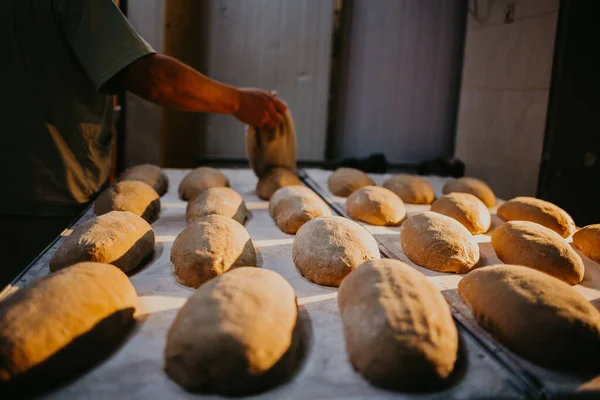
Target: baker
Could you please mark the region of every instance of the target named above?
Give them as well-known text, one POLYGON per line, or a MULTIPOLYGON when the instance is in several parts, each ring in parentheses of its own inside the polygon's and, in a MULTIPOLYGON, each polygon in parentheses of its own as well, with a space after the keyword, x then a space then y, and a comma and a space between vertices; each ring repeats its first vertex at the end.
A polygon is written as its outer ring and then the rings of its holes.
POLYGON ((3 90, 0 111, 0 251, 3 259, 0 268, 0 290, 72 221, 105 185, 109 177, 113 139, 112 94, 126 90, 148 101, 173 110, 230 114, 245 124, 257 127, 277 127, 287 106, 270 93, 262 90, 233 87, 211 79, 175 59, 157 53, 138 35, 112 0, 2 0, 0 4, 0 48, 3 54, 0 63, 0 86, 3 90))

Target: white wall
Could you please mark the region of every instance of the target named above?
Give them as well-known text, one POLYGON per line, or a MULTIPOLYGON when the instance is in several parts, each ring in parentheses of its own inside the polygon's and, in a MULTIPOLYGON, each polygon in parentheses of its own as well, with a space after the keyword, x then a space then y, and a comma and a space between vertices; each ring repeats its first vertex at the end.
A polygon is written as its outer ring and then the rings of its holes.
POLYGON ((536 191, 545 129, 559 0, 476 0, 480 15, 479 20, 470 15, 466 42, 456 146, 456 155, 466 163, 466 174, 486 180, 500 197, 509 198, 519 195, 535 195, 536 191), (515 3, 515 22, 508 24, 503 23, 507 3, 515 3))

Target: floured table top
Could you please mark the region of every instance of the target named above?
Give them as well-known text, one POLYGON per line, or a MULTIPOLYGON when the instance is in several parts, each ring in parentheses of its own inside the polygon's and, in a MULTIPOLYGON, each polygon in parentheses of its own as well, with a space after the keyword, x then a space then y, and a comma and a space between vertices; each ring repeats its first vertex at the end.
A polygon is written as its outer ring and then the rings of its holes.
MULTIPOLYGON (((358 222, 372 233, 379 243, 382 251, 392 258, 398 259, 410 265, 427 276, 431 280, 436 283, 448 301, 454 308, 460 319, 479 336, 483 336, 491 350, 515 369, 520 369, 524 378, 529 380, 535 391, 540 395, 552 395, 572 392, 587 381, 591 380, 594 376, 572 376, 541 368, 519 357, 499 344, 489 335, 477 326, 469 309, 461 300, 457 291, 458 283, 464 275, 438 272, 421 267, 412 262, 403 252, 400 242, 399 227, 380 227, 358 222)), ((600 266, 588 258, 576 249, 585 264, 585 276, 581 284, 574 286, 577 290, 597 308, 600 308, 600 266)), ((346 216, 345 207, 346 198, 335 196, 328 190, 327 179, 332 172, 319 169, 307 169, 303 171, 307 182, 339 212, 346 216)), ((504 223, 496 214, 496 208, 505 201, 498 198, 496 206, 490 209, 492 216, 492 225, 487 234, 476 235, 484 265, 503 264, 496 255, 492 246, 490 232, 504 223)), ((423 176, 434 188, 437 197, 442 196, 442 187, 449 179, 435 176, 423 176)), ((430 205, 417 205, 405 204, 408 216, 429 210, 430 205)), ((375 174, 370 174, 377 185, 381 185, 391 175, 375 174)))
MULTIPOLYGON (((252 397, 263 399, 383 399, 391 398, 411 399, 523 398, 526 389, 520 377, 489 351, 477 336, 470 333, 458 324, 461 348, 455 383, 444 391, 415 395, 389 392, 373 387, 353 370, 347 359, 336 297, 338 289, 314 284, 303 278, 294 266, 291 255, 293 236, 281 233, 268 214, 268 202, 260 200, 254 192, 257 179, 249 169, 220 169, 228 176, 232 188, 243 196, 251 215, 245 225, 258 251, 259 266, 276 271, 291 283, 297 294, 301 317, 305 319, 311 330, 306 358, 299 371, 292 380, 268 392, 252 397)), ((187 393, 167 377, 163 370, 163 353, 167 332, 178 310, 194 290, 177 283, 169 260, 171 247, 175 238, 186 226, 185 211, 186 203, 178 199, 176 190, 187 170, 166 170, 170 181, 169 192, 161 198, 162 206, 160 217, 153 225, 157 240, 154 258, 130 278, 143 304, 144 315, 127 341, 108 359, 78 379, 43 397, 49 399, 139 399, 220 398, 187 393)), ((48 274, 48 261, 62 240, 59 240, 32 265, 11 290, 17 290, 34 279, 48 274)), ((397 229, 367 227, 390 250, 400 258, 402 252, 393 244, 399 241, 397 229)), ((438 283, 446 293, 455 289, 459 276, 439 274, 418 268, 438 283)), ((329 175, 329 171, 310 170, 308 174, 321 183, 329 175)), ((93 216, 90 209, 76 225, 93 216)), ((432 183, 439 190, 444 179, 432 183)), ((482 236, 482 247, 486 246, 482 236)))

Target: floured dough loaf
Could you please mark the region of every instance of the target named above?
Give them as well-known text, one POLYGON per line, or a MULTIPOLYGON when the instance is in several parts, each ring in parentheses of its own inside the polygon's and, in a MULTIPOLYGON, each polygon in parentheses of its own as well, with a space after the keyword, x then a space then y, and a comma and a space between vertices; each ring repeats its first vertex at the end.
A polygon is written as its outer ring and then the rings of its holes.
POLYGON ((248 126, 246 128, 246 151, 249 162, 251 168, 259 178, 265 176, 270 169, 276 167, 284 168, 293 171, 296 169, 297 156, 296 149, 296 139, 294 123, 289 109, 284 113, 282 123, 274 130, 269 128, 259 129, 248 126))
POLYGON ((294 263, 303 276, 315 283, 328 286, 339 286, 344 277, 366 260, 379 259, 380 255, 377 243, 373 236, 366 230, 356 223, 345 218, 334 216, 316 218, 306 223, 299 229, 293 242, 292 255, 294 263))
POLYGON ((199 195, 203 190, 212 187, 228 187, 229 183, 228 178, 221 172, 215 168, 207 167, 200 167, 193 170, 184 177, 180 184, 178 189, 179 197, 183 200, 187 201, 192 199, 199 195))
POLYGON ((397 260, 382 259, 365 262, 343 280, 338 291, 338 300, 344 331, 347 352, 354 368, 369 381, 376 385, 391 389, 410 391, 428 389, 447 378, 454 369, 458 350, 458 334, 447 303, 437 287, 422 274, 411 267, 397 260))
POLYGON ((181 284, 191 287, 197 287, 209 280, 234 268, 242 266, 256 266, 256 251, 249 235, 243 225, 230 218, 219 215, 210 215, 200 219, 185 229, 176 237, 171 250, 171 259, 175 276, 181 284))
POLYGON ((278 227, 284 232, 290 234, 295 234, 302 225, 311 220, 323 216, 331 216, 331 211, 326 203, 316 194, 310 189, 304 186, 289 186, 280 189, 275 192, 269 202, 269 212, 278 227))
POLYGON ((600 356, 600 313, 582 296, 573 288, 561 281, 539 272, 525 267, 510 265, 497 265, 479 269, 470 273, 459 282, 458 291, 462 299, 472 310, 477 322, 506 346, 530 361, 547 367, 559 369, 579 369, 585 371, 598 370, 598 360, 600 356))
POLYGON ((489 230, 491 223, 491 216, 489 210, 481 200, 473 195, 466 193, 455 192, 443 196, 435 201, 431 207, 431 211, 439 213, 455 219, 467 228, 473 235, 485 233, 489 230))
POLYGON ((465 193, 469 193, 477 197, 488 207, 494 206, 496 202, 496 196, 490 187, 483 181, 475 178, 467 177, 454 179, 445 184, 443 188, 443 193, 446 194, 457 192, 465 193))
POLYGON ((142 218, 129 212, 117 211, 112 211, 88 221, 75 229, 64 241, 56 251, 50 261, 49 268, 53 272, 77 263, 89 261, 115 265, 127 274, 135 269, 142 261, 153 253, 155 242, 155 235, 150 225, 142 218))
POLYGON ((600 264, 600 224, 592 224, 594 225, 589 225, 577 231, 573 236, 573 244, 588 257, 600 264))
POLYGON ((531 197, 517 197, 505 203, 500 206, 497 211, 498 217, 505 221, 510 221, 517 220, 534 222, 553 230, 563 237, 568 238, 574 233, 576 228, 573 220, 569 214, 561 208, 549 202, 539 199, 531 197))
POLYGON ((161 206, 160 198, 157 192, 149 185, 141 181, 120 181, 100 194, 96 200, 94 206, 94 211, 95 215, 102 215, 112 211, 128 211, 136 215, 141 217, 150 223, 154 222, 158 217, 160 212, 161 206))
POLYGON ((195 291, 178 313, 168 333, 165 351, 165 370, 172 379, 187 390, 199 392, 233 395, 250 394, 275 385, 292 372, 294 361, 293 353, 295 343, 294 330, 298 317, 295 293, 290 284, 275 272, 266 269, 241 267, 208 282, 195 291), (274 374, 276 369, 287 370, 274 374))
POLYGON ((403 201, 393 192, 386 188, 375 186, 366 186, 355 191, 347 197, 346 206, 346 212, 350 218, 373 225, 382 226, 398 226, 406 216, 406 210, 403 201))
POLYGON ((553 231, 541 225, 526 221, 511 221, 504 224, 492 232, 491 237, 492 244, 498 258, 505 263, 526 266, 546 273, 573 285, 580 283, 584 276, 584 266, 582 260, 565 239, 553 231))
POLYGON ((259 179, 256 188, 256 192, 259 197, 264 200, 269 200, 274 193, 279 189, 284 187, 291 186, 302 185, 302 183, 298 177, 293 171, 283 168, 277 168, 279 167, 269 170, 266 175, 259 179))
POLYGON ((119 181, 142 181, 150 186, 161 196, 167 192, 169 183, 167 175, 163 172, 159 166, 148 164, 142 164, 130 168, 123 172, 123 174, 119 177, 119 181))
POLYGON ((46 385, 53 381, 72 377, 94 363, 92 354, 97 346, 117 345, 132 325, 137 304, 137 294, 127 276, 114 266, 96 263, 80 263, 35 281, 12 294, 0 302, 0 384, 17 383, 39 385, 42 379, 46 385))
POLYGON ((466 273, 478 266, 480 258, 479 247, 474 237, 464 226, 454 219, 438 213, 428 211, 408 218, 402 225, 400 231, 400 241, 405 255, 416 264, 429 269, 440 272, 466 273))
POLYGON ((375 185, 374 181, 365 173, 357 169, 351 168, 338 168, 328 177, 328 188, 336 196, 346 197, 355 191, 365 186, 370 186, 375 185))
POLYGON ((244 201, 241 195, 232 189, 227 187, 212 187, 203 191, 196 197, 188 202, 186 209, 186 218, 189 225, 208 215, 216 214, 231 218, 240 223, 243 224, 248 215, 248 212, 244 201))
POLYGON ((390 177, 384 182, 383 186, 393 192, 402 199, 405 203, 412 204, 431 204, 435 198, 435 192, 431 185, 425 180, 417 176, 405 174, 398 174, 390 177))

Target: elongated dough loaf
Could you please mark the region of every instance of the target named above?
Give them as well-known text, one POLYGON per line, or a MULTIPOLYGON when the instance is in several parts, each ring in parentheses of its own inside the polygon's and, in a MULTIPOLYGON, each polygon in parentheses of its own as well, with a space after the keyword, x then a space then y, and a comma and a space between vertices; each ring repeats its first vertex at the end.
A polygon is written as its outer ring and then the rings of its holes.
POLYGON ((549 202, 539 199, 531 197, 516 197, 505 203, 500 206, 497 211, 498 217, 505 221, 511 221, 515 220, 535 222, 548 228, 556 232, 564 238, 570 237, 575 231, 575 224, 571 216, 561 208, 549 202))
POLYGON ((589 225, 577 231, 573 236, 573 244, 579 249, 588 257, 600 264, 600 224, 592 224, 594 225, 589 225))
POLYGON ((169 181, 167 175, 163 172, 159 166, 148 164, 142 164, 130 168, 123 172, 123 174, 119 177, 119 181, 141 181, 151 186, 161 197, 167 192, 169 181))
POLYGON ((443 272, 466 273, 478 266, 480 258, 479 247, 475 239, 467 229, 456 220, 441 214, 429 211, 408 218, 402 225, 400 231, 400 241, 404 252, 409 259, 421 266, 436 271, 443 272))
POLYGON ((488 207, 494 206, 496 202, 496 196, 490 187, 483 181, 475 178, 467 177, 454 179, 445 184, 443 188, 443 194, 447 194, 456 192, 469 193, 477 197, 488 207))
POLYGON ((90 366, 94 361, 96 347, 107 345, 114 347, 131 325, 137 305, 137 295, 127 276, 117 268, 111 265, 95 263, 80 263, 38 280, 15 292, 0 303, 0 384, 20 381, 36 385, 70 377, 90 366))
POLYGON ((349 195, 346 202, 346 212, 350 218, 373 225, 382 226, 397 226, 403 221, 406 215, 406 210, 403 201, 394 193, 388 189, 382 187, 372 186, 365 186, 349 195))
POLYGON ((346 197, 355 191, 365 186, 370 186, 375 185, 374 181, 365 173, 357 169, 351 168, 338 168, 328 177, 328 188, 336 196, 346 197))
POLYGON ((482 268, 471 272, 460 281, 458 287, 459 294, 465 303, 471 308, 478 323, 505 345, 527 359, 543 366, 559 369, 577 369, 585 371, 598 370, 598 359, 600 359, 600 313, 582 296, 575 290, 559 280, 529 268, 511 265, 498 265, 482 268))
POLYGON ((283 168, 276 167, 269 170, 266 174, 257 181, 256 192, 259 197, 264 200, 269 200, 274 193, 279 189, 284 187, 291 186, 302 185, 302 183, 298 177, 293 171, 283 168))
POLYGON ((275 129, 266 128, 260 129, 248 126, 246 128, 246 152, 250 167, 255 173, 257 177, 261 178, 267 174, 269 170, 275 167, 285 168, 292 171, 296 169, 297 157, 295 127, 289 108, 284 114, 282 123, 275 129))
POLYGON ((154 222, 158 217, 160 212, 161 206, 160 198, 157 192, 149 185, 141 181, 121 181, 101 193, 96 200, 94 204, 94 211, 95 215, 102 215, 112 211, 128 211, 136 215, 141 217, 150 223, 154 222))
POLYGON ((231 218, 240 223, 243 224, 247 217, 248 213, 245 203, 241 195, 232 189, 227 187, 212 187, 206 189, 193 199, 188 202, 186 209, 186 218, 189 225, 208 215, 216 214, 231 218))
POLYGON ((197 287, 209 280, 234 268, 244 266, 256 266, 256 252, 250 236, 243 225, 230 218, 219 215, 209 215, 200 219, 185 229, 176 237, 171 250, 171 259, 175 276, 179 282, 186 286, 197 287))
POLYGON ((178 313, 168 333, 165 351, 165 371, 176 382, 187 390, 223 394, 250 394, 278 384, 290 376, 298 362, 298 338, 295 333, 298 317, 295 293, 289 283, 275 272, 259 268, 241 267, 210 281, 195 291, 178 313))
POLYGON ((397 260, 382 259, 366 261, 343 280, 338 291, 338 302, 343 324, 346 347, 351 363, 358 372, 375 385, 398 390, 419 390, 428 389, 448 377, 453 370, 457 358, 458 336, 448 305, 437 287, 422 274, 411 267, 397 260))
POLYGON ((511 221, 504 224, 492 232, 491 237, 492 244, 499 259, 505 263, 526 266, 548 274, 573 285, 580 283, 583 279, 585 270, 582 260, 565 239, 555 232, 541 225, 526 221, 511 221))
POLYGON ((187 201, 192 199, 199 195, 203 190, 212 187, 228 187, 229 183, 228 178, 221 172, 215 168, 207 167, 199 167, 188 173, 182 180, 178 189, 179 197, 183 200, 187 201))
POLYGON ((290 234, 295 234, 302 225, 311 220, 323 216, 331 216, 331 211, 326 203, 316 194, 310 189, 304 186, 288 186, 278 190, 271 198, 269 202, 269 213, 279 228, 284 232, 290 234))
POLYGON ((345 218, 334 216, 327 216, 314 219, 304 224, 298 231, 292 245, 292 255, 294 263, 303 276, 315 283, 328 286, 339 286, 346 275, 360 265, 363 261, 380 258, 379 248, 375 239, 369 232, 356 223, 345 218))
POLYGON ((410 204, 431 204, 435 198, 435 192, 432 186, 425 180, 417 176, 405 174, 398 174, 390 177, 384 182, 383 186, 393 192, 403 200, 403 202, 410 204))
POLYGON ((491 216, 489 210, 481 200, 473 195, 466 193, 455 192, 443 196, 435 201, 431 207, 431 211, 439 213, 455 219, 468 229, 473 235, 485 233, 489 230, 491 223, 491 216))
POLYGON ((54 272, 61 269, 80 262, 97 262, 115 265, 126 273, 132 271, 146 258, 151 255, 154 249, 155 241, 154 233, 150 225, 142 218, 129 212, 117 211, 112 211, 86 222, 73 231, 64 241, 56 251, 50 261, 49 265, 50 271, 54 272))

